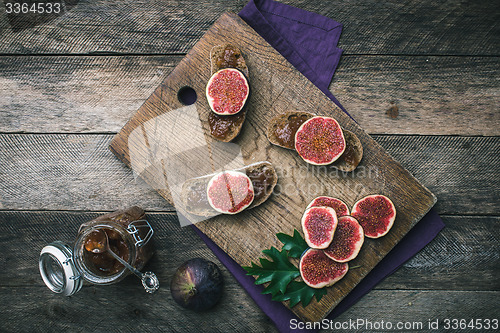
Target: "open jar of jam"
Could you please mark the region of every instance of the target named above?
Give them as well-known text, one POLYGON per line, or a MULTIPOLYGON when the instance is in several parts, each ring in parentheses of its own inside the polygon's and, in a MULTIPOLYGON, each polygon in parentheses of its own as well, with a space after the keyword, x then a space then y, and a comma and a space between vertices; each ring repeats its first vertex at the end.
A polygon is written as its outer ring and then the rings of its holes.
MULTIPOLYGON (((44 247, 41 252, 39 263, 40 272, 45 283, 52 291, 69 296, 79 291, 84 280, 97 285, 104 285, 116 283, 134 271, 138 274, 148 274, 156 279, 152 272, 144 273, 139 272, 151 257, 153 253, 153 245, 151 239, 154 231, 148 221, 144 219, 144 211, 139 206, 103 215, 80 226, 73 249, 58 240, 44 247), (130 268, 124 266, 128 264, 130 268)), ((158 288, 157 283, 155 287, 149 290, 145 287, 148 292, 153 292, 158 288)))

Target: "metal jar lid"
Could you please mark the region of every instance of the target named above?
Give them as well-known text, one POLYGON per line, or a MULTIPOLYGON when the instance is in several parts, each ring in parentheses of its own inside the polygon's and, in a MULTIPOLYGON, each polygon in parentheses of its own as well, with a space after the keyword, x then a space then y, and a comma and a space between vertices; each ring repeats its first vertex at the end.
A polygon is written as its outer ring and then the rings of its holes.
POLYGON ((55 241, 44 247, 41 251, 39 261, 39 265, 40 273, 47 287, 56 293, 61 293, 66 296, 70 296, 73 295, 81 289, 83 282, 80 275, 73 262, 71 248, 67 245, 59 241, 55 241))

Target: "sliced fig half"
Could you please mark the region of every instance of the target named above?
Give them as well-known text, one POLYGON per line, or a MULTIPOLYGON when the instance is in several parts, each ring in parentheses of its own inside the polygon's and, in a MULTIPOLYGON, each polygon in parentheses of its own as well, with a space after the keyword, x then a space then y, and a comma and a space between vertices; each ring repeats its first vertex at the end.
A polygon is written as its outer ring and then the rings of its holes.
POLYGON ((206 89, 206 94, 209 105, 214 112, 219 115, 234 115, 238 113, 242 110, 249 95, 249 84, 244 74, 238 70, 233 68, 226 68, 220 70, 213 74, 208 83, 206 89))
MULTIPOLYGON (((209 218, 220 214, 212 208, 208 201, 207 194, 208 184, 215 174, 211 174, 195 178, 188 179, 182 186, 181 197, 182 203, 181 210, 185 209, 187 213, 209 218)), ((244 173, 251 179, 254 192, 254 199, 252 203, 247 209, 252 209, 264 203, 272 194, 277 183, 278 177, 275 169, 271 163, 267 161, 260 161, 232 171, 244 173)))
POLYGON ((207 193, 208 202, 212 208, 218 212, 225 214, 235 214, 240 212, 252 204, 254 197, 254 189, 250 178, 244 173, 236 171, 223 171, 212 177, 208 184, 207 193))
POLYGON ((330 207, 334 209, 338 217, 349 215, 349 209, 347 205, 342 201, 339 199, 331 197, 325 196, 321 196, 312 200, 312 201, 307 207, 307 208, 314 207, 330 207))
POLYGON ((344 277, 348 270, 348 263, 341 263, 334 261, 327 257, 323 250, 309 249, 301 257, 299 265, 299 270, 302 278, 306 284, 313 288, 321 288, 331 286, 344 277))
POLYGON ((355 258, 358 254, 364 242, 364 231, 356 219, 351 216, 343 216, 338 219, 338 224, 332 241, 328 248, 324 250, 325 254, 334 261, 341 262, 347 262, 355 258))
POLYGON ((341 127, 335 119, 327 117, 316 116, 304 122, 297 131, 295 137, 295 149, 306 162, 316 165, 327 165, 332 163, 338 159, 343 153, 346 147, 345 139, 341 127))
POLYGON ((330 207, 311 207, 306 210, 302 218, 301 223, 307 244, 312 248, 319 249, 327 248, 332 241, 338 221, 336 213, 334 209, 330 207))
POLYGON ((354 204, 351 214, 359 223, 363 228, 366 237, 373 238, 378 238, 387 234, 393 225, 396 215, 396 210, 394 205, 390 199, 383 195, 370 195, 363 198, 354 204))
MULTIPOLYGON (((280 114, 272 118, 268 125, 266 134, 268 139, 272 144, 285 148, 295 150, 295 138, 297 131, 304 122, 316 116, 313 114, 306 112, 292 111, 286 113, 280 114)), ((337 160, 332 163, 332 166, 344 172, 350 172, 356 169, 362 159, 363 153, 363 148, 360 140, 354 133, 346 129, 342 129, 346 146, 344 152, 337 160)))

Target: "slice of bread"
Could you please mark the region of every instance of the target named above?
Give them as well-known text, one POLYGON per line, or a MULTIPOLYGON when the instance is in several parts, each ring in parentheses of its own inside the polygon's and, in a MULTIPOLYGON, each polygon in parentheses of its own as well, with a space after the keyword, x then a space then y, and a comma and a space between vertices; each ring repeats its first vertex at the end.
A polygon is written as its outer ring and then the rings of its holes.
MULTIPOLYGON (((242 110, 236 115, 218 115, 211 111, 208 117, 209 126, 211 135, 218 140, 224 142, 229 142, 235 139, 241 131, 246 115, 246 106, 244 106, 242 110)), ((211 73, 213 74, 222 69, 229 67, 238 69, 245 75, 248 81, 249 72, 247 65, 241 51, 236 46, 229 44, 222 44, 213 47, 210 52, 211 66, 211 73), (226 49, 231 50, 234 54, 237 60, 234 66, 227 66, 221 65, 219 59, 223 58, 226 51, 226 49)))
POLYGON ((236 115, 219 115, 211 111, 208 115, 208 122, 211 136, 216 139, 223 142, 230 142, 236 138, 240 132, 243 126, 246 116, 246 106, 244 106, 242 110, 236 115))
MULTIPOLYGON (((206 217, 212 217, 220 214, 211 207, 206 196, 207 187, 210 180, 216 173, 212 174, 187 180, 183 185, 181 195, 182 203, 186 212, 194 215, 206 217), (190 195, 194 195, 198 198, 196 205, 191 205, 190 195), (202 197, 204 193, 206 197, 202 197)), ((255 199, 247 209, 251 209, 260 205, 266 201, 271 195, 277 183, 278 178, 275 170, 271 163, 266 161, 262 161, 234 170, 246 173, 252 180, 255 190, 257 186, 251 175, 253 173, 260 173, 265 172, 267 177, 268 183, 265 187, 263 195, 259 198, 255 199)))
POLYGON ((331 165, 344 172, 349 172, 354 171, 360 162, 362 158, 363 154, 363 148, 361 142, 357 136, 352 132, 343 128, 343 132, 346 143, 346 148, 343 154, 335 161, 331 165))
POLYGON ((211 74, 213 74, 221 69, 229 67, 238 69, 246 75, 248 79, 249 72, 244 58, 239 48, 233 45, 229 44, 220 44, 222 45, 217 45, 212 48, 210 52, 211 66, 211 74), (234 53, 235 59, 236 57, 236 62, 233 66, 229 66, 221 65, 219 60, 223 59, 226 49, 227 49, 234 53))
MULTIPOLYGON (((268 139, 272 144, 285 148, 295 150, 294 142, 295 134, 298 128, 287 127, 290 122, 299 117, 299 125, 300 121, 304 122, 316 116, 316 115, 307 112, 291 111, 292 112, 283 113, 272 118, 268 126, 266 135, 268 139), (278 137, 278 131, 286 132, 288 139, 286 143, 278 137)), ((352 132, 342 128, 346 142, 346 149, 340 158, 332 163, 331 165, 342 171, 347 172, 353 171, 357 167, 361 160, 363 155, 363 147, 358 137, 352 132)))
POLYGON ((284 148, 295 150, 295 144, 294 146, 295 138, 295 132, 297 131, 298 127, 293 131, 293 130, 289 133, 290 137, 290 143, 288 144, 283 143, 279 138, 277 134, 278 130, 282 130, 294 117, 298 117, 304 121, 301 123, 316 116, 313 113, 293 111, 278 115, 272 118, 268 126, 266 135, 268 139, 272 144, 277 145, 284 148))

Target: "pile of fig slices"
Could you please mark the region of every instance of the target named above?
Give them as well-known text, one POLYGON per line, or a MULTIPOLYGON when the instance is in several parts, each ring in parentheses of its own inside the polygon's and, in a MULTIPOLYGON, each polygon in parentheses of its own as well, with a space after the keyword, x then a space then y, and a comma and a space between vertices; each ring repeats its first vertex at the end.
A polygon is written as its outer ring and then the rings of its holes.
POLYGON ((385 196, 377 194, 364 197, 355 203, 350 214, 347 204, 339 199, 330 197, 322 196, 315 199, 309 204, 304 213, 301 222, 305 240, 310 248, 305 251, 301 257, 299 265, 300 274, 305 283, 313 288, 321 288, 331 286, 344 277, 349 269, 347 262, 356 258, 364 242, 364 237, 377 238, 384 236, 392 228, 396 215, 396 209, 391 200, 385 196))

